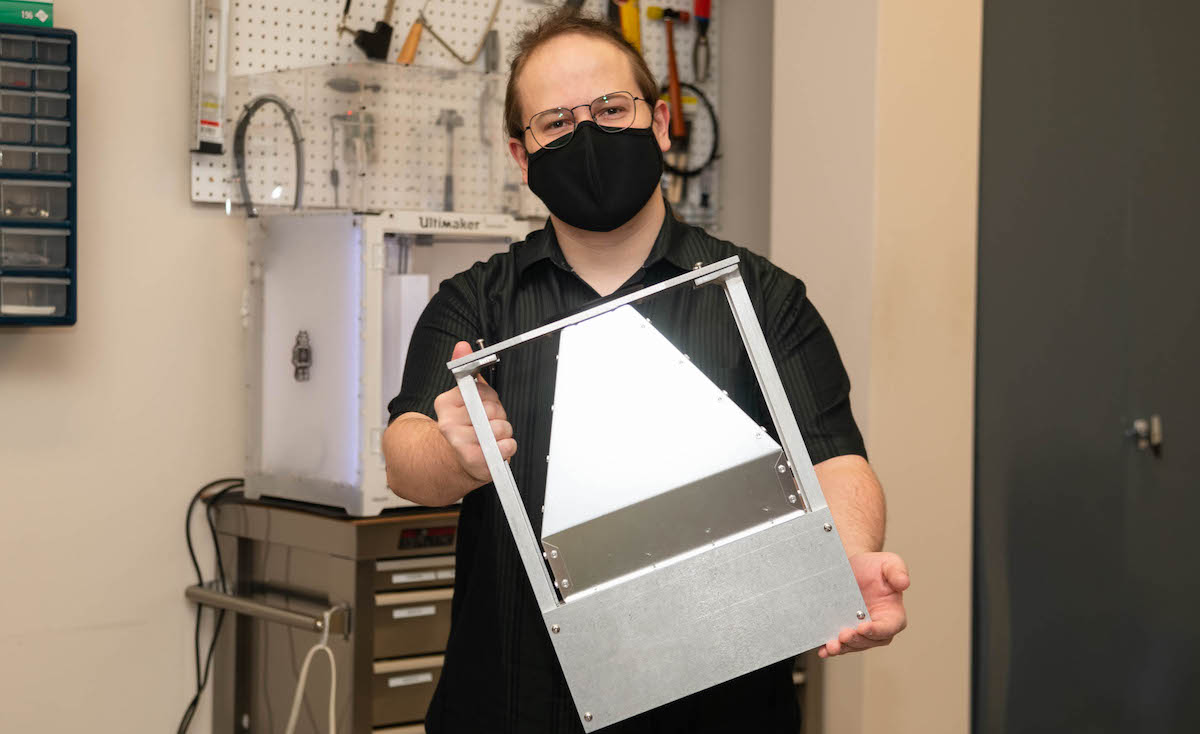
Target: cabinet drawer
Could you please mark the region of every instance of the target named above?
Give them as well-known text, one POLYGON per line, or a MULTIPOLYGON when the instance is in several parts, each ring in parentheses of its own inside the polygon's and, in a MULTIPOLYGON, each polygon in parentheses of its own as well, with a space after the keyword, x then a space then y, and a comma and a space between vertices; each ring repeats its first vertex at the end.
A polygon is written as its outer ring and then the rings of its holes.
POLYGON ((433 590, 375 594, 373 657, 377 659, 431 653, 444 651, 449 633, 452 589, 437 589, 433 590))
POLYGON ((444 658, 440 655, 396 660, 375 661, 373 672, 373 726, 423 721, 441 673, 444 658))
POLYGON ((455 572, 455 557, 451 555, 387 560, 376 561, 374 590, 380 592, 419 588, 453 586, 455 572))

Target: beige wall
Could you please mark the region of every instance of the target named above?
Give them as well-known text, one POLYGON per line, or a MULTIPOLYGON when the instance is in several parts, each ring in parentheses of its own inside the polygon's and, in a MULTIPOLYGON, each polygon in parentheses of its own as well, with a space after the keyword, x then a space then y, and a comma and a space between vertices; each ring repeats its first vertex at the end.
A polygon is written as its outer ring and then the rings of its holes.
POLYGON ((773 142, 772 258, 809 282, 812 296, 832 327, 854 382, 854 406, 866 433, 868 449, 889 497, 888 548, 906 557, 915 583, 906 595, 911 627, 890 647, 824 664, 824 731, 833 734, 964 732, 969 729, 971 492, 975 253, 981 0, 854 0, 844 3, 777 3, 775 10, 775 102, 773 142))
MULTIPOLYGON (((188 187, 188 11, 186 2, 57 0, 56 23, 79 33, 79 322, 73 329, 0 329, 0 549, 4 656, 0 666, 0 730, 11 732, 141 732, 173 730, 194 685, 191 669, 191 610, 181 594, 191 575, 181 532, 183 511, 194 488, 219 474, 241 473, 240 322, 243 258, 242 222, 217 208, 190 205, 188 187)), ((208 731, 209 707, 204 706, 192 731, 208 731)))

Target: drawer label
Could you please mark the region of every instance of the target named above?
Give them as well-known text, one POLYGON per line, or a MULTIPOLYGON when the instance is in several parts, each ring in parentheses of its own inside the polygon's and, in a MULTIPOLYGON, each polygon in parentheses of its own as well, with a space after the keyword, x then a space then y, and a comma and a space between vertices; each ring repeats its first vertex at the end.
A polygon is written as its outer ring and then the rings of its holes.
POLYGON ((440 570, 436 572, 436 580, 450 580, 455 578, 455 569, 452 568, 440 570))
POLYGON ((416 571, 418 572, 397 573, 391 574, 391 584, 403 584, 433 581, 439 579, 439 574, 433 571, 416 571))
POLYGON ((406 675, 389 677, 388 682, 389 688, 393 688, 432 682, 433 678, 432 673, 428 672, 417 673, 406 675))
POLYGON ((399 607, 392 610, 392 619, 401 619, 428 616, 432 616, 436 614, 436 607, 433 605, 424 605, 420 606, 399 607))

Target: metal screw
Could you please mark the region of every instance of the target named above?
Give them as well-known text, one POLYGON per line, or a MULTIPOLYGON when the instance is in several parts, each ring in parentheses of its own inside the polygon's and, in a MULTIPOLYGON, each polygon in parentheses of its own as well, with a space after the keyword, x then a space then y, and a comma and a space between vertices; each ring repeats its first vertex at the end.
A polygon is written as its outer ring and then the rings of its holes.
POLYGON ((480 338, 476 340, 476 342, 481 350, 485 348, 485 340, 481 338, 480 338))
POLYGON ((786 466, 781 464, 777 466, 777 470, 780 474, 784 474, 788 471, 786 466))
POLYGON ((561 583, 562 588, 569 588, 570 584, 569 580, 567 579, 563 579, 561 583))
POLYGON ((829 523, 825 523, 823 526, 824 531, 827 532, 831 532, 832 530, 832 525, 829 523))
POLYGON ((558 624, 554 624, 551 628, 552 633, 556 634, 560 632, 560 627, 558 624))
POLYGON ((551 550, 550 554, 550 558, 557 559, 559 554, 557 550, 551 550))
POLYGON ((788 494, 788 499, 789 503, 794 504, 797 502, 797 498, 795 494, 790 494, 789 496, 788 494))
POLYGON ((546 457, 546 462, 549 463, 550 461, 550 457, 548 454, 546 457))
POLYGON ((701 269, 703 266, 703 262, 698 262, 694 263, 693 268, 695 270, 701 269))
POLYGON ((588 722, 592 721, 593 719, 593 714, 590 712, 585 712, 584 715, 584 720, 588 722))
POLYGON ((862 611, 860 610, 856 612, 856 617, 860 620, 866 619, 865 618, 866 614, 862 611))

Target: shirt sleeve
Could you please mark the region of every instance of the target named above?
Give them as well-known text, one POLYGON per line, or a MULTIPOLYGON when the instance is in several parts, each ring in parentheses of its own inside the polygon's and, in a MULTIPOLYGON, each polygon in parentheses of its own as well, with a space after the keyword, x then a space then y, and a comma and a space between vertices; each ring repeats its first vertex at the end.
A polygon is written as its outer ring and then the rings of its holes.
POLYGON ((760 315, 768 343, 771 347, 783 385, 813 464, 837 456, 854 454, 867 458, 864 441, 852 413, 850 402, 850 382, 830 330, 807 295, 804 283, 773 265, 764 263, 768 269, 762 274, 764 313, 760 315))
POLYGON ((437 396, 453 387, 455 382, 445 363, 450 361, 455 343, 462 341, 472 343, 483 335, 480 325, 479 309, 475 303, 476 299, 466 283, 467 272, 443 282, 418 319, 409 347, 403 374, 400 393, 388 405, 389 423, 404 413, 412 412, 421 413, 435 419, 434 402, 437 396))

